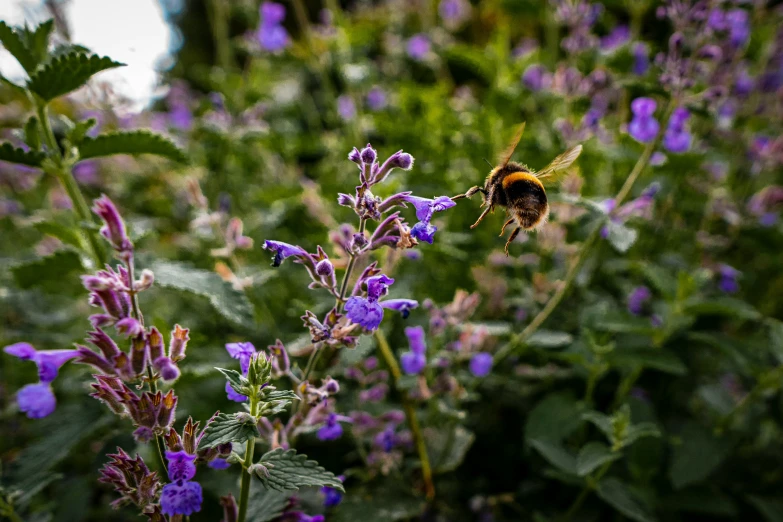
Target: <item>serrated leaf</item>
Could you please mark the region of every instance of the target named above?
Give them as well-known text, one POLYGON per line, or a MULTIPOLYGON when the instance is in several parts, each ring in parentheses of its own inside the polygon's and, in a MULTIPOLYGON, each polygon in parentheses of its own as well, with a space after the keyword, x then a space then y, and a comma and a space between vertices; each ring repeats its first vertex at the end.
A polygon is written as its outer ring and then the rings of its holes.
POLYGON ((192 267, 185 263, 170 261, 154 261, 149 268, 154 272, 156 285, 185 291, 208 298, 213 307, 227 319, 241 325, 249 326, 253 324, 253 307, 244 293, 236 290, 228 283, 222 280, 216 273, 192 267))
POLYGON ((729 453, 730 445, 727 441, 715 437, 709 430, 694 422, 688 422, 680 435, 682 443, 674 447, 669 472, 670 481, 675 489, 680 489, 691 484, 697 483, 705 479, 720 466, 729 453))
POLYGON ((291 390, 275 390, 265 394, 261 400, 267 402, 279 401, 284 400, 288 401, 299 400, 299 397, 291 390))
POLYGON ((531 335, 526 342, 527 345, 544 348, 557 348, 569 345, 573 342, 573 337, 569 334, 565 332, 543 330, 539 330, 531 335))
POLYGON ((27 83, 28 88, 44 100, 49 101, 77 89, 85 84, 94 75, 102 71, 126 65, 107 58, 79 51, 72 51, 63 55, 55 57, 48 63, 37 69, 31 76, 27 83))
POLYGON ((161 156, 182 163, 187 163, 188 159, 184 152, 172 141, 164 136, 145 130, 135 130, 131 131, 119 131, 103 134, 95 138, 85 137, 78 146, 81 159, 85 159, 120 154, 151 154, 161 156))
POLYGON ((605 225, 607 229, 608 234, 606 238, 610 243, 619 253, 626 253, 635 242, 638 236, 638 232, 636 230, 611 220, 607 220, 605 225))
POLYGON ((31 150, 26 152, 22 148, 14 147, 11 143, 5 142, 0 145, 0 161, 5 161, 33 167, 40 167, 45 155, 40 152, 31 150))
POLYGON ((574 432, 582 422, 581 415, 583 407, 570 396, 563 394, 552 394, 547 396, 542 400, 530 411, 525 428, 525 441, 540 440, 554 442, 560 442, 574 432))
POLYGON ((258 463, 267 468, 268 474, 256 474, 265 487, 279 491, 294 490, 308 486, 319 487, 328 486, 344 492, 342 482, 332 473, 327 471, 315 461, 307 459, 306 455, 297 453, 295 449, 285 450, 278 448, 263 455, 258 463))
POLYGON ((91 128, 97 124, 97 119, 93 118, 88 118, 88 119, 81 121, 75 123, 71 122, 70 129, 66 134, 70 143, 75 146, 79 146, 91 128))
POLYGON ((238 393, 243 394, 246 387, 250 385, 247 379, 238 372, 234 370, 230 370, 217 367, 215 368, 222 373, 227 379, 231 387, 238 393))
POLYGON ((612 477, 602 480, 599 484, 597 490, 598 496, 618 511, 629 518, 638 522, 654 522, 656 519, 647 506, 635 497, 627 486, 617 479, 612 477))
POLYGON ((33 55, 27 47, 21 33, 18 29, 12 27, 0 20, 0 41, 6 49, 22 66, 28 73, 32 71, 37 67, 38 63, 33 55))
POLYGON ((247 522, 267 522, 278 519, 282 514, 288 504, 290 494, 284 492, 280 492, 264 488, 258 483, 252 482, 248 504, 247 517, 247 522))
POLYGON ((75 247, 79 249, 83 249, 82 239, 79 233, 67 226, 56 222, 45 221, 33 224, 34 228, 43 234, 49 235, 58 239, 64 243, 75 247))
POLYGON ((538 440, 534 440, 529 441, 530 445, 538 451, 548 462, 564 472, 573 475, 577 475, 576 458, 569 452, 559 444, 546 441, 538 440))
POLYGON ((35 66, 26 71, 30 73, 39 65, 44 62, 47 58, 50 36, 54 28, 54 20, 51 19, 41 24, 31 31, 25 26, 21 31, 21 36, 29 53, 35 62, 35 66))
POLYGON ((622 454, 618 452, 612 452, 608 446, 600 442, 590 442, 580 449, 576 462, 576 471, 579 476, 586 476, 608 462, 614 461, 620 458, 622 454))
POLYGON ((221 413, 207 426, 199 442, 199 449, 204 449, 230 442, 242 443, 260 436, 256 422, 252 421, 252 416, 248 422, 242 419, 249 416, 245 413, 225 414, 221 413))
POLYGON ((10 269, 19 288, 27 289, 35 287, 40 287, 51 292, 64 292, 80 286, 78 274, 85 272, 79 255, 71 250, 60 250, 51 255, 28 262, 15 265, 10 269))

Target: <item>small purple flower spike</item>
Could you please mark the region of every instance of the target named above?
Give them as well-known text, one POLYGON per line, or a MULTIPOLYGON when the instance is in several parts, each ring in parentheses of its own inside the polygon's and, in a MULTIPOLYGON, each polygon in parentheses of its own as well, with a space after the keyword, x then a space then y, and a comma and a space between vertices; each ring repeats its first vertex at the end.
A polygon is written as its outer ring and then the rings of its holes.
POLYGON ((493 362, 493 358, 491 354, 482 352, 474 355, 471 360, 469 365, 470 371, 475 377, 485 377, 490 373, 493 362))
POLYGON ((426 366, 426 357, 422 354, 411 352, 406 352, 401 355, 400 360, 401 366, 404 372, 409 375, 415 375, 421 373, 426 366))
POLYGON ((686 152, 691 146, 692 137, 690 133, 685 127, 685 125, 690 116, 689 110, 679 106, 671 115, 668 126, 663 138, 663 145, 669 152, 678 153, 686 152))
POLYGON ((113 203, 106 195, 103 195, 94 201, 93 212, 97 214, 104 222, 103 226, 100 230, 100 234, 107 239, 114 249, 121 253, 127 254, 132 252, 133 246, 126 233, 126 229, 125 224, 117 209, 113 203))

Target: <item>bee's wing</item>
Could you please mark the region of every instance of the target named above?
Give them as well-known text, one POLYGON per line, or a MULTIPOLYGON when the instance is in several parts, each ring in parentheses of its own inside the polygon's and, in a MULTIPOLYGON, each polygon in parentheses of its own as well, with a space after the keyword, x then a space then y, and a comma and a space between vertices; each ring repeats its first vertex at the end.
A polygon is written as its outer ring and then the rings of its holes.
POLYGON ((536 177, 540 179, 547 179, 547 182, 555 182, 556 174, 564 171, 578 158, 582 151, 582 146, 581 144, 569 149, 557 157, 548 165, 540 171, 536 173, 536 177))
POLYGON ((501 167, 506 166, 509 162, 523 134, 525 127, 525 121, 517 127, 513 138, 506 149, 500 154, 499 159, 499 164, 501 167))

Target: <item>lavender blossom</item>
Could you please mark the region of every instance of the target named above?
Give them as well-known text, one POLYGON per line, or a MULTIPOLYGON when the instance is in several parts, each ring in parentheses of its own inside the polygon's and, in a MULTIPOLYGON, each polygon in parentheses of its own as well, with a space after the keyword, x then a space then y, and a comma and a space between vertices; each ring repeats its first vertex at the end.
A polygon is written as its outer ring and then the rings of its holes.
POLYGON ((611 51, 625 44, 630 38, 630 28, 626 25, 618 25, 607 35, 600 40, 600 46, 603 51, 611 51))
POLYGON ((535 64, 527 67, 521 78, 523 84, 531 91, 536 92, 547 89, 552 85, 552 76, 543 65, 535 64))
POLYGON ((56 407, 56 398, 49 383, 40 382, 36 384, 28 384, 21 388, 17 393, 17 403, 20 411, 26 413, 27 417, 33 419, 37 419, 45 417, 53 413, 56 407))
POLYGON ((263 2, 259 9, 261 22, 257 31, 256 38, 262 49, 269 52, 278 52, 286 48, 290 42, 288 34, 282 23, 285 18, 286 12, 285 7, 281 4, 273 2, 263 2))
POLYGON ((649 289, 645 286, 636 287, 629 295, 627 301, 628 311, 637 316, 642 314, 645 304, 651 299, 652 295, 649 289))
POLYGON ((197 455, 191 455, 183 451, 169 451, 165 453, 168 461, 168 473, 171 483, 165 485, 161 491, 160 502, 161 509, 163 513, 170 516, 177 515, 188 515, 200 511, 203 498, 201 485, 191 480, 195 475, 196 471, 194 463, 197 455))
POLYGON ((628 133, 636 140, 643 143, 647 143, 653 140, 657 136, 659 129, 659 124, 653 116, 657 106, 656 101, 650 98, 642 97, 634 100, 631 104, 631 109, 634 115, 628 126, 628 133))
POLYGON ((272 266, 277 267, 281 265, 282 261, 289 257, 293 256, 299 258, 307 256, 307 252, 303 249, 301 247, 278 241, 265 240, 263 246, 264 250, 269 250, 274 253, 273 262, 272 266))
POLYGON ((686 129, 685 125, 690 116, 689 111, 683 107, 679 107, 672 112, 668 126, 663 138, 663 144, 666 149, 674 153, 680 153, 685 152, 690 148, 692 139, 690 132, 686 129))
POLYGON ((340 422, 352 422, 352 418, 332 413, 330 413, 327 418, 323 426, 318 431, 316 435, 319 440, 326 441, 335 440, 341 437, 343 433, 343 429, 340 422))
POLYGON ((490 373, 493 362, 493 358, 491 354, 482 352, 476 354, 472 357, 469 365, 470 371, 475 377, 485 377, 490 373))
POLYGON ((387 104, 387 96, 385 91, 381 87, 377 86, 373 86, 368 93, 366 99, 367 105, 371 111, 379 111, 385 108, 387 104))
POLYGON ((133 246, 126 233, 125 223, 111 200, 106 195, 102 195, 99 199, 95 200, 92 210, 104 221, 104 225, 100 230, 100 234, 104 237, 121 256, 127 256, 132 254, 133 246))
POLYGON ((741 274, 741 272, 726 264, 721 264, 718 268, 718 272, 720 276, 718 287, 722 292, 731 294, 739 292, 739 286, 738 279, 741 274))
POLYGON ((638 41, 633 48, 633 56, 634 60, 633 69, 633 73, 639 76, 643 75, 648 71, 650 63, 649 60, 649 48, 647 44, 638 41))
MULTIPOLYGON (((377 301, 388 292, 388 286, 394 283, 394 279, 389 278, 382 274, 376 276, 370 277, 365 280, 367 291, 367 298, 355 295, 349 298, 345 306, 346 315, 353 323, 358 324, 364 328, 371 331, 376 330, 382 321, 384 313, 382 304, 377 301)), ((399 310, 405 314, 410 308, 414 308, 411 301, 401 303, 398 302, 388 308, 399 310)))
POLYGON ((441 0, 438 7, 440 17, 443 21, 445 26, 452 29, 455 29, 462 25, 470 16, 471 6, 467 0, 441 0))
POLYGON ((430 39, 425 34, 416 34, 408 40, 407 47, 407 55, 416 61, 424 61, 430 53, 431 49, 430 39))

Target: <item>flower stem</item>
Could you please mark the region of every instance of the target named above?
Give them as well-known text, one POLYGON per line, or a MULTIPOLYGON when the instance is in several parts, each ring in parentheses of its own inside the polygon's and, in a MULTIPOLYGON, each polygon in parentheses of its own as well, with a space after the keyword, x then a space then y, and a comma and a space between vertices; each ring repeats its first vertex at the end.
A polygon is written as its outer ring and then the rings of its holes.
POLYGON ((593 491, 603 476, 608 471, 613 461, 609 461, 602 466, 594 476, 586 478, 586 483, 578 496, 567 511, 559 520, 559 522, 568 522, 579 510, 591 491, 593 491))
POLYGON ((223 70, 229 70, 232 66, 232 55, 228 29, 229 22, 227 14, 227 8, 231 9, 226 0, 211 0, 209 7, 211 8, 210 19, 216 51, 218 64, 223 70))
POLYGON ((393 388, 398 390, 406 417, 408 423, 411 430, 414 441, 421 464, 423 477, 427 499, 432 500, 435 495, 435 490, 433 480, 432 471, 424 439, 421 430, 416 411, 413 405, 405 392, 397 388, 401 375, 401 370, 383 332, 379 329, 375 331, 375 337, 379 347, 382 356, 388 366, 393 378, 392 382, 393 388))
MULTIPOLYGON (((238 515, 237 522, 245 522, 246 515, 249 496, 251 476, 249 469, 252 464, 256 439, 252 438, 246 442, 245 458, 241 470, 242 475, 238 515)), ((254 418, 258 413, 258 396, 259 390, 257 385, 250 396, 250 413, 254 418)))
MULTIPOLYGON (((41 126, 45 142, 49 150, 49 158, 53 161, 55 169, 53 173, 60 182, 65 190, 80 221, 87 223, 93 223, 89 207, 71 171, 65 165, 50 124, 46 105, 35 101, 36 110, 41 126)), ((105 256, 104 249, 97 239, 94 230, 86 230, 85 233, 89 242, 92 256, 98 268, 103 264, 105 256)))
MULTIPOLYGON (((565 281, 549 299, 544 307, 521 333, 512 337, 508 343, 498 351, 495 357, 496 361, 502 360, 517 348, 522 346, 530 337, 546 320, 557 307, 570 289, 575 279, 597 240, 600 234, 603 223, 597 223, 583 243, 578 256, 566 274, 565 281)), ((623 185, 615 198, 615 207, 619 207, 628 196, 634 184, 648 163, 664 131, 665 126, 661 124, 661 129, 655 139, 649 142, 623 185)), ((671 102, 665 113, 667 119, 673 107, 671 102)))

